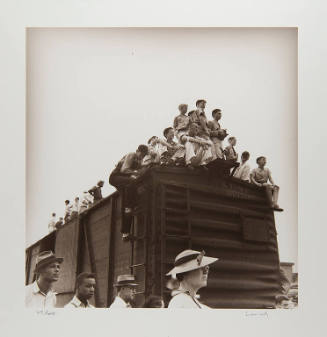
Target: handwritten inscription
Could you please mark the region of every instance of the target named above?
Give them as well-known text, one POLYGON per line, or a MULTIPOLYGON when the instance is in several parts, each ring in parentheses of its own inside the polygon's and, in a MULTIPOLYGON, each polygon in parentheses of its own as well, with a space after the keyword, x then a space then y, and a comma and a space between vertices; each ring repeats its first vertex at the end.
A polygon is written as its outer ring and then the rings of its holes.
POLYGON ((51 316, 55 315, 55 312, 54 311, 50 311, 46 309, 47 310, 38 310, 35 312, 39 315, 42 315, 51 316))
POLYGON ((269 317, 267 312, 245 312, 245 316, 248 317, 256 317, 267 318, 268 320, 268 316, 269 317))

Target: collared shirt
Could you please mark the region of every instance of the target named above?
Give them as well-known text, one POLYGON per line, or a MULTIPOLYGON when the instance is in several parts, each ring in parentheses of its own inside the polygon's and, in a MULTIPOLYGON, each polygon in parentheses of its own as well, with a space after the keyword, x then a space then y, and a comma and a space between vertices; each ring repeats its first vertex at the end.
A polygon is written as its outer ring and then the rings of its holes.
POLYGON ((113 302, 110 307, 111 308, 117 309, 126 308, 131 308, 131 305, 130 304, 125 302, 121 297, 117 296, 116 296, 113 302))
POLYGON ((181 308, 200 309, 210 309, 209 307, 205 305, 198 301, 197 296, 194 297, 190 295, 191 294, 187 291, 181 289, 173 292, 173 296, 168 306, 168 308, 173 308, 171 309, 178 308, 176 309, 181 308))
POLYGON ((74 202, 72 206, 72 212, 79 212, 80 207, 79 200, 78 202, 74 202))
POLYGON ((89 303, 89 301, 88 300, 86 305, 78 299, 79 298, 75 295, 70 302, 65 305, 64 308, 94 308, 94 306, 89 303))
POLYGON ((224 151, 226 158, 226 160, 237 160, 238 156, 233 146, 231 145, 230 145, 226 147, 224 151))
POLYGON ((72 205, 68 204, 67 206, 66 204, 65 211, 65 217, 66 215, 70 216, 71 214, 72 209, 72 205))
POLYGON ((56 228, 55 226, 56 222, 55 217, 52 217, 48 224, 49 233, 50 232, 51 232, 55 230, 56 228))
POLYGON ((250 179, 250 166, 245 162, 246 163, 242 164, 235 170, 234 177, 238 178, 245 181, 249 181, 250 179))
POLYGON ((55 308, 56 304, 56 293, 52 290, 50 289, 46 294, 41 291, 37 283, 37 281, 35 281, 35 282, 25 287, 25 303, 26 307, 34 308, 39 309, 51 308, 55 308))
POLYGON ((211 140, 215 143, 221 142, 221 141, 218 137, 218 132, 221 128, 221 127, 218 121, 214 119, 208 122, 208 127, 210 131, 210 136, 211 140))
POLYGON ((190 121, 190 118, 188 116, 180 114, 181 115, 176 116, 174 120, 174 129, 177 131, 185 129, 188 129, 190 121))

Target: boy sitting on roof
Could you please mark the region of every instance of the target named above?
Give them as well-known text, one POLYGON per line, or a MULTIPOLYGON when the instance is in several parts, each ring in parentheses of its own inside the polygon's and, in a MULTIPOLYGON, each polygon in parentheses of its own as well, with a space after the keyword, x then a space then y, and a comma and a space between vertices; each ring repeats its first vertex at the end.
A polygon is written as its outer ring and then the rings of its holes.
POLYGON ((180 112, 180 114, 174 118, 173 126, 175 131, 176 138, 180 141, 181 136, 187 133, 189 128, 190 120, 188 116, 186 116, 187 108, 188 110, 188 105, 186 104, 180 104, 178 108, 180 112))
POLYGON ((154 164, 160 164, 160 159, 163 153, 167 151, 167 148, 169 148, 172 146, 165 141, 160 139, 156 136, 152 136, 148 141, 148 153, 143 159, 141 165, 144 167, 150 166, 154 164))
POLYGON ((181 141, 185 144, 185 152, 186 150, 185 158, 186 164, 190 169, 197 166, 201 166, 203 167, 210 162, 212 158, 211 147, 211 142, 208 141, 198 136, 199 130, 199 125, 193 122, 190 126, 189 132, 181 137, 181 141))
POLYGON ((160 158, 160 163, 163 165, 174 165, 178 166, 186 164, 185 163, 185 147, 181 144, 176 143, 174 140, 174 129, 171 127, 169 127, 164 129, 163 133, 166 139, 166 142, 171 146, 167 146, 164 148, 165 150, 162 154, 160 158))
POLYGON ((226 157, 226 160, 237 161, 238 157, 238 155, 235 150, 234 146, 236 145, 236 138, 234 137, 229 137, 228 139, 229 145, 225 148, 224 153, 226 157))
POLYGON ((269 169, 264 167, 266 163, 266 158, 263 156, 259 156, 256 161, 258 165, 258 168, 253 169, 250 175, 251 182, 256 185, 265 188, 269 202, 271 203, 271 207, 276 211, 283 211, 277 204, 278 200, 279 188, 277 185, 275 185, 271 175, 271 173, 269 169), (268 183, 268 179, 269 180, 271 184, 268 183))
POLYGON ((148 147, 144 145, 139 145, 136 152, 132 152, 124 156, 118 163, 115 168, 110 175, 109 179, 109 183, 117 188, 122 197, 122 211, 123 217, 121 231, 123 236, 123 240, 128 240, 130 236, 130 231, 132 219, 132 208, 135 206, 137 195, 136 187, 131 183, 137 178, 140 173, 141 169, 141 163, 143 159, 148 153, 148 147))

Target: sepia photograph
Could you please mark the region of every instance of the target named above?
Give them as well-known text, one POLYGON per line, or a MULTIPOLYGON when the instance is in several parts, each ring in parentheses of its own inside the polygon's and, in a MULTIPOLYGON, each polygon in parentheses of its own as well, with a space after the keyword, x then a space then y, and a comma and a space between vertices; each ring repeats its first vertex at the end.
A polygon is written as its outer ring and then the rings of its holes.
POLYGON ((298 28, 150 28, 26 28, 26 214, 25 243, 25 307, 40 310, 88 308, 247 309, 298 309, 298 143, 298 28))

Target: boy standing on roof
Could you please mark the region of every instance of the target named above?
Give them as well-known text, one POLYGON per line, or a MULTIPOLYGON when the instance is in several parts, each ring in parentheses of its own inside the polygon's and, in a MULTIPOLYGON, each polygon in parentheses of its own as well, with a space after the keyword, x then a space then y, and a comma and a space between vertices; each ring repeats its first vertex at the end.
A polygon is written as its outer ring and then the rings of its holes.
POLYGON ((227 135, 226 130, 221 128, 219 121, 220 120, 222 115, 221 110, 222 109, 213 109, 212 114, 213 120, 212 120, 208 122, 208 127, 210 131, 210 138, 213 144, 212 148, 213 160, 218 158, 220 159, 224 159, 223 147, 222 142, 223 144, 223 140, 227 135))
POLYGON ((279 207, 278 203, 279 187, 275 185, 273 180, 271 174, 270 170, 267 168, 265 168, 266 162, 266 158, 263 156, 259 156, 256 161, 258 165, 258 168, 253 169, 250 175, 251 182, 260 187, 264 187, 266 191, 268 200, 271 204, 271 206, 274 210, 279 211, 284 211, 279 207), (268 179, 269 180, 271 184, 268 183, 268 179))
POLYGON ((204 110, 207 102, 202 99, 200 99, 196 101, 196 110, 190 112, 189 115, 190 119, 190 123, 194 123, 198 124, 199 128, 199 132, 198 136, 205 139, 209 140, 210 131, 208 127, 208 123, 206 115, 204 110))
POLYGON ((72 209, 72 205, 70 205, 70 201, 69 200, 65 200, 65 210, 64 219, 66 223, 70 218, 72 209))
POLYGON ((50 220, 48 224, 48 228, 49 232, 50 233, 56 229, 55 225, 56 223, 56 213, 52 213, 51 219, 50 220))
POLYGON ((177 139, 180 140, 180 139, 182 135, 187 133, 188 132, 190 120, 188 116, 186 116, 187 108, 188 110, 188 105, 186 104, 180 104, 178 108, 180 112, 180 114, 179 115, 175 117, 173 124, 174 130, 175 130, 175 134, 177 139))
POLYGON ((109 183, 117 188, 122 197, 122 207, 123 217, 121 231, 123 240, 128 240, 130 237, 130 232, 132 220, 132 209, 135 204, 137 196, 137 192, 135 187, 133 183, 137 177, 140 173, 142 159, 148 154, 148 147, 144 145, 139 145, 136 152, 132 152, 124 156, 118 163, 115 168, 110 175, 109 179, 109 183))

